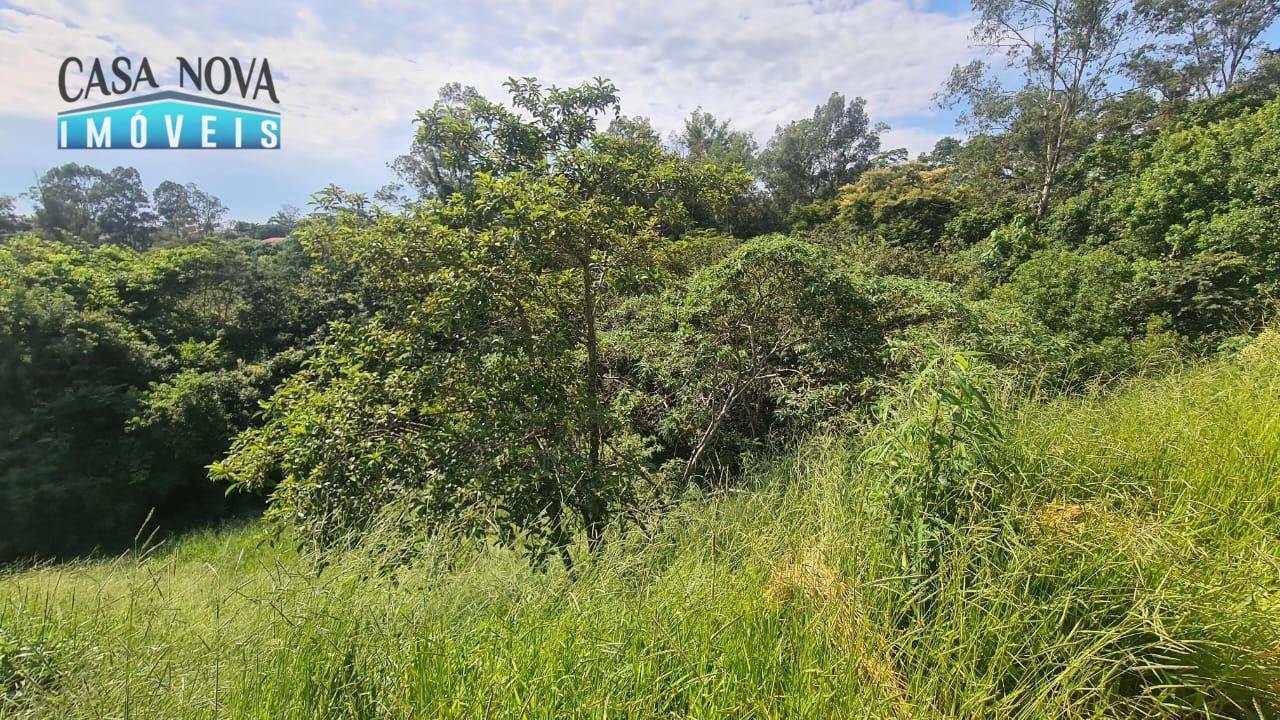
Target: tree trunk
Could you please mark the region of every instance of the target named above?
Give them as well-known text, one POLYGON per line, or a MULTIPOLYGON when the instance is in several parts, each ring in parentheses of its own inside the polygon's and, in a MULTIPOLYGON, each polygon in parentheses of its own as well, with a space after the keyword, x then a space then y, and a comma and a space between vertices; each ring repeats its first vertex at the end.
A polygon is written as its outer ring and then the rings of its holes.
POLYGON ((1035 215, 1036 219, 1042 219, 1047 211, 1054 181, 1054 174, 1052 170, 1046 167, 1037 205, 1035 215))
POLYGON ((1052 112, 1057 95, 1057 69, 1061 52, 1060 29, 1058 19, 1058 6, 1055 2, 1053 13, 1053 35, 1051 56, 1049 65, 1047 97, 1042 114, 1042 122, 1044 133, 1044 171, 1035 214, 1037 219, 1041 219, 1047 210, 1054 180, 1054 173, 1052 169, 1052 159, 1054 152, 1053 140, 1056 135, 1056 127, 1051 130, 1050 123, 1052 112))
POLYGON ((603 433, 601 414, 601 373, 599 365, 596 319, 596 298, 590 260, 584 260, 581 264, 583 286, 582 293, 582 305, 585 328, 585 344, 587 353, 585 378, 587 407, 588 458, 586 475, 582 480, 579 490, 579 508, 587 534, 589 546, 594 551, 600 544, 606 519, 605 509, 599 493, 601 478, 601 452, 603 433))

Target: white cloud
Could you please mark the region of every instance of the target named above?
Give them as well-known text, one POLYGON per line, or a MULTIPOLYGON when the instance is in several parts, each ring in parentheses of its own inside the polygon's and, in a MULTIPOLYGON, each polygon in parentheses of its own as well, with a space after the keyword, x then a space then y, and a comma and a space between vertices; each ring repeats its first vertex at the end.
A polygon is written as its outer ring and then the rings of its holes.
POLYGON ((882 145, 883 149, 905 148, 909 151, 911 156, 914 157, 922 152, 930 152, 938 140, 949 134, 955 137, 959 137, 958 133, 937 132, 919 128, 905 127, 891 129, 882 135, 882 145))
POLYGON ((103 38, 78 36, 60 21, 8 9, 0 9, 0 67, 8 68, 4 82, 0 83, 0 113, 47 116, 46 108, 51 109, 60 101, 55 84, 59 65, 65 57, 72 55, 89 56, 114 56, 117 47, 103 38))
POLYGON ((294 132, 321 135, 407 121, 412 110, 428 103, 439 84, 456 79, 495 88, 508 74, 531 74, 567 84, 596 74, 609 76, 622 87, 629 111, 650 114, 658 124, 674 126, 694 103, 734 116, 746 127, 764 136, 778 123, 804 115, 832 89, 867 98, 870 111, 877 117, 909 116, 925 108, 951 66, 967 57, 968 20, 922 10, 914 0, 875 0, 837 4, 688 2, 574 3, 550 0, 509 5, 475 4, 433 9, 430 24, 414 19, 417 5, 366 5, 361 18, 371 33, 387 35, 386 49, 343 42, 346 28, 320 10, 295 8, 291 31, 268 38, 241 38, 195 10, 186 24, 148 22, 149 13, 136 3, 100 2, 73 8, 62 2, 28 3, 24 10, 0 10, 0 56, 17 80, 0 86, 4 112, 47 113, 59 101, 52 90, 58 62, 68 55, 109 55, 117 50, 159 58, 206 53, 266 56, 288 78, 281 90, 290 112, 305 123, 294 132))
POLYGON ((502 98, 501 82, 510 75, 535 75, 551 83, 573 84, 597 75, 611 78, 621 88, 625 113, 647 115, 665 135, 698 105, 753 132, 762 144, 780 123, 808 115, 833 90, 866 98, 872 119, 894 125, 885 147, 906 146, 917 152, 930 147, 938 134, 912 126, 929 116, 932 97, 953 65, 970 57, 967 38, 972 19, 928 11, 922 0, 882 0, 791 2, 689 0, 682 3, 641 0, 607 3, 567 0, 480 1, 445 5, 395 0, 365 0, 358 4, 279 5, 247 0, 196 5, 115 1, 19 0, 0 12, 0 61, 7 78, 0 86, 0 117, 49 118, 64 108, 55 86, 59 63, 69 55, 107 58, 117 54, 148 55, 161 84, 174 80, 177 56, 269 57, 285 115, 285 148, 293 162, 323 157, 365 166, 380 165, 407 146, 415 111, 431 104, 440 85, 453 80, 475 85, 491 97, 502 98))

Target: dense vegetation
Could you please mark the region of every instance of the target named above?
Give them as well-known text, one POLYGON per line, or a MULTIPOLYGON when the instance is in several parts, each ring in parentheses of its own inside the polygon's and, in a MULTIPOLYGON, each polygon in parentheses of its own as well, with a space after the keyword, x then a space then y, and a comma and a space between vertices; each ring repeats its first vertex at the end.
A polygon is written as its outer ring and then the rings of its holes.
POLYGON ((226 207, 196 186, 163 181, 149 194, 133 168, 54 167, 30 190, 31 216, 0 203, 0 561, 15 563, 0 590, 0 715, 296 716, 1099 717, 1268 717, 1280 711, 1280 548, 1277 297, 1280 292, 1280 60, 1257 45, 1280 11, 1275 2, 982 2, 975 37, 1009 67, 958 67, 942 93, 970 132, 916 158, 885 148, 862 100, 836 94, 764 143, 699 109, 665 141, 645 118, 621 116, 619 91, 604 78, 565 88, 512 78, 505 104, 453 83, 420 115, 410 151, 390 163, 400 181, 371 196, 325 187, 306 216, 288 207, 264 223, 225 223, 226 207), (224 520, 237 502, 265 511, 265 520, 172 540, 171 529, 224 520), (30 568, 31 562, 129 548, 119 559, 30 568))
POLYGON ((204 480, 204 467, 224 454, 230 438, 248 423, 277 382, 300 365, 303 345, 322 319, 319 304, 300 280, 297 251, 264 249, 244 242, 208 241, 140 252, 111 245, 88 247, 27 236, 12 239, 0 247, 0 379, 6 390, 0 404, 4 438, 0 451, 0 555, 10 559, 36 552, 72 553, 133 538, 153 510, 170 522, 191 522, 218 515, 223 491, 204 480))
POLYGON ((1280 509, 1274 487, 1280 454, 1280 335, 1270 331, 1229 358, 1097 394, 1012 410, 980 364, 944 363, 895 403, 879 436, 816 438, 792 455, 749 468, 740 491, 688 498, 650 528, 610 543, 571 577, 557 566, 539 571, 510 549, 421 534, 407 547, 392 517, 357 549, 304 552, 253 525, 189 536, 176 544, 109 562, 78 561, 10 576, 0 589, 0 675, 7 684, 5 712, 38 717, 352 717, 1051 718, 1224 716, 1273 717, 1278 708, 1280 509), (935 549, 894 524, 925 509, 963 513, 963 526, 935 549), (971 478, 949 498, 925 491, 925 478, 971 478), (903 560, 928 558, 936 570, 925 583, 904 575, 903 560), (944 437, 944 454, 931 462, 926 449, 944 437))

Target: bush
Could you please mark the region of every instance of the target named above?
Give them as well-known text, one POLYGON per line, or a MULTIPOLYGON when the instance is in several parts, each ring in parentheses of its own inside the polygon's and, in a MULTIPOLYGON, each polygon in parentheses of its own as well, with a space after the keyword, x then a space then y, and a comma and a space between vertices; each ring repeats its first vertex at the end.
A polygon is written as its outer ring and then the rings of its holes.
POLYGON ((886 401, 879 423, 881 427, 864 455, 882 475, 888 496, 889 532, 896 549, 902 574, 912 586, 929 584, 928 593, 938 591, 934 584, 944 556, 956 548, 956 537, 995 530, 1016 485, 1022 481, 1022 463, 1012 449, 991 396, 993 388, 989 370, 969 355, 941 351, 886 401))
POLYGON ((693 472, 715 476, 735 468, 742 453, 778 444, 855 405, 865 392, 864 380, 878 369, 883 337, 869 282, 841 269, 829 254, 812 245, 779 235, 751 239, 722 261, 693 274, 686 282, 663 294, 643 298, 622 308, 610 346, 633 391, 620 397, 634 432, 659 442, 661 459, 679 459, 686 479, 693 472))
POLYGON ((903 165, 870 170, 862 174, 856 182, 841 188, 835 201, 839 209, 838 220, 858 232, 878 235, 891 244, 936 249, 944 235, 944 230, 957 215, 964 202, 964 193, 955 186, 948 168, 930 168, 917 162, 903 165))
POLYGON ((185 718, 218 709, 229 716, 386 716, 481 717, 487 711, 540 718, 614 716, 1054 718, 1263 718, 1280 712, 1279 614, 1280 505, 1274 459, 1280 456, 1280 339, 1269 331, 1235 355, 1110 391, 1034 404, 1007 404, 1000 374, 946 355, 894 404, 893 424, 874 437, 821 437, 748 470, 743 490, 688 499, 651 526, 620 534, 574 573, 531 566, 523 555, 499 544, 422 533, 399 545, 394 527, 353 548, 301 555, 252 526, 196 534, 158 551, 99 563, 79 562, 6 575, 0 596, 0 648, 30 648, 49 660, 0 666, 54 670, 18 713, 93 718, 134 713, 152 718, 185 718), (912 547, 890 521, 919 511, 952 518, 929 583, 904 583, 900 549, 912 547), (861 455, 868 442, 895 438, 883 464, 861 455))
POLYGON ((1141 312, 1169 316, 1176 330, 1195 339, 1221 337, 1258 324, 1267 312, 1266 298, 1275 292, 1280 261, 1280 144, 1280 101, 1273 100, 1260 107, 1213 122, 1179 122, 1133 155, 1130 169, 1064 203, 1050 219, 1051 236, 1071 245, 1103 246, 1129 260, 1145 260, 1149 285, 1141 295, 1141 312))
POLYGON ((0 384, 6 388, 0 402, 0 561, 37 554, 68 554, 121 546, 133 538, 153 508, 163 523, 176 522, 195 507, 197 517, 216 517, 222 494, 204 480, 204 466, 221 455, 231 435, 250 421, 262 394, 278 375, 292 369, 288 360, 265 361, 298 340, 284 282, 255 269, 241 247, 221 242, 139 252, 108 246, 89 250, 24 236, 0 246, 0 384), (254 312, 260 303, 275 308, 272 314, 254 312))
POLYGON ((1135 333, 1133 304, 1137 295, 1134 268, 1126 259, 1107 249, 1077 253, 1058 250, 1045 250, 1018 266, 1008 282, 993 291, 993 297, 1020 304, 1051 331, 1087 341, 1099 341, 1109 337, 1128 337, 1135 333))

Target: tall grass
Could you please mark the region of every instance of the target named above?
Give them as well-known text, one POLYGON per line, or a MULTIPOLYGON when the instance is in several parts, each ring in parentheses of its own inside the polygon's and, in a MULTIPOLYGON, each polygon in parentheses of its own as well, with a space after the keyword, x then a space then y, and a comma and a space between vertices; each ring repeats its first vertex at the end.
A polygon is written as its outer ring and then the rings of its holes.
MULTIPOLYGON (((618 537, 570 576, 556 568, 537 570, 509 549, 422 538, 410 563, 387 563, 388 545, 378 542, 317 562, 251 525, 190 536, 174 545, 105 562, 78 562, 11 573, 0 580, 0 716, 183 718, 449 717, 470 718, 926 718, 1271 717, 1280 712, 1280 341, 1268 332, 1233 360, 1133 383, 1118 392, 1013 410, 995 408, 1003 451, 947 456, 978 459, 945 466, 955 478, 986 472, 1000 492, 976 496, 986 510, 948 514, 925 570, 904 563, 903 508, 927 507, 902 501, 901 489, 943 477, 907 444, 892 452, 868 452, 867 445, 894 439, 825 438, 753 471, 750 490, 691 500, 653 529, 618 537), (897 457, 892 471, 870 457, 897 457)), ((907 403, 893 419, 906 428, 920 406, 907 403)))

